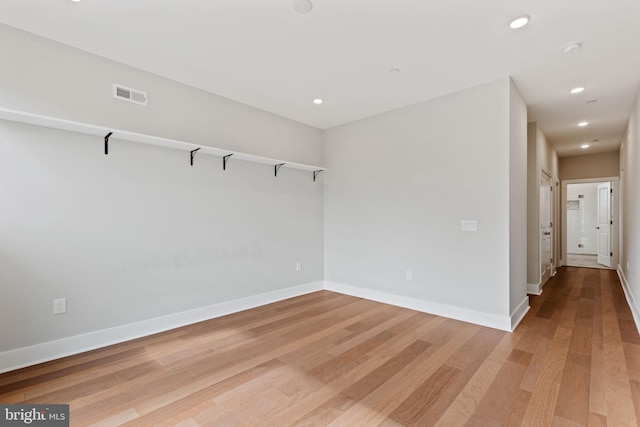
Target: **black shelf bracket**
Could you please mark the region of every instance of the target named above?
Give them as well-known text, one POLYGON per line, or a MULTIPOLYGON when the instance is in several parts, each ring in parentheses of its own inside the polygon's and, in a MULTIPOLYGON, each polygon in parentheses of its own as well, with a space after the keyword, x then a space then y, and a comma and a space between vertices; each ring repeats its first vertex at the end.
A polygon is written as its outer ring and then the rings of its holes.
POLYGON ((234 153, 223 156, 223 170, 226 170, 227 163, 229 159, 233 154, 234 153))
POLYGON ((192 167, 194 163, 194 159, 196 152, 200 150, 202 148, 198 148, 191 151, 190 152, 190 164, 192 167))
POLYGON ((286 164, 284 163, 280 163, 282 164, 278 164, 274 166, 274 176, 277 177, 278 172, 280 168, 284 165, 286 164))
POLYGON ((324 171, 322 170, 315 170, 317 171, 313 171, 313 181, 315 182, 318 175, 322 172, 324 171))
POLYGON ((109 132, 104 138, 104 154, 107 155, 108 155, 109 141, 110 136, 114 133, 113 132, 109 132))

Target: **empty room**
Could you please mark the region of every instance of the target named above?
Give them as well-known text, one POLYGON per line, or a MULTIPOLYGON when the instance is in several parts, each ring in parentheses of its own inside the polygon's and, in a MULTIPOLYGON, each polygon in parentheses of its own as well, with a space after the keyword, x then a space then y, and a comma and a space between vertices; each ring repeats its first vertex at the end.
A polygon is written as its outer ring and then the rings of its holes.
POLYGON ((631 0, 604 2, 555 1, 360 2, 329 0, 218 1, 84 0, 3 0, 0 9, 0 425, 113 426, 635 426, 640 424, 640 67, 640 4, 631 0))

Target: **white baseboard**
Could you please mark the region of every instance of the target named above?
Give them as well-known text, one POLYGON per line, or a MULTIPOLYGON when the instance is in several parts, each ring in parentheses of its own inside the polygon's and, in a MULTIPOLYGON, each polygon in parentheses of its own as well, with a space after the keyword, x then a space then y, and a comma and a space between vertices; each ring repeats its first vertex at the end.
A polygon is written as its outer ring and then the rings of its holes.
POLYGON ((510 331, 514 330, 522 320, 530 308, 529 303, 529 298, 527 295, 521 302, 516 309, 512 312, 510 316, 511 322, 511 326, 510 331))
POLYGON ((629 284, 623 271, 620 265, 617 265, 617 272, 621 282, 622 286, 626 299, 631 311, 635 324, 638 331, 640 334, 640 306, 634 296, 630 289, 629 284))
POLYGON ((541 295, 542 293, 542 286, 540 282, 536 283, 538 284, 532 284, 528 283, 527 286, 527 294, 534 295, 541 295))
POLYGON ((323 290, 324 283, 320 281, 305 284, 199 308, 111 328, 16 349, 0 353, 0 373, 9 371, 111 345, 169 330, 179 327, 249 309, 316 291, 323 290))
MULTIPOLYGON (((6 372, 119 343, 234 313, 290 298, 325 289, 331 291, 450 318, 506 331, 513 331, 529 310, 528 297, 523 300, 510 316, 500 316, 409 297, 333 282, 324 281, 310 283, 230 301, 160 317, 25 347, 0 353, 0 373, 6 372)), ((640 317, 637 308, 632 310, 638 326, 640 317)), ((629 295, 626 287, 625 294, 629 295)))
MULTIPOLYGON (((514 323, 510 317, 506 316, 503 317, 495 315, 462 308, 436 303, 430 301, 383 292, 329 281, 324 281, 324 288, 327 290, 370 300, 437 315, 506 331, 512 331, 512 326, 514 323)), ((526 308, 528 310, 528 298, 526 308)), ((515 315, 521 315, 517 311, 515 315)))

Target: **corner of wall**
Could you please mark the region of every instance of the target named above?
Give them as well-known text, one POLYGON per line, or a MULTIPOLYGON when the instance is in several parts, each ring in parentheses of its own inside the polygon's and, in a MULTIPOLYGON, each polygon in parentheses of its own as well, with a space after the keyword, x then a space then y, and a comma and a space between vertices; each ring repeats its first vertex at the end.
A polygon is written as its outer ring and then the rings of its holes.
POLYGON ((221 303, 133 323, 65 338, 7 351, 0 353, 0 373, 8 372, 21 368, 112 345, 223 316, 294 297, 322 290, 324 286, 323 282, 313 282, 288 288, 221 303))
POLYGON ((514 331, 519 324, 530 309, 529 301, 529 297, 525 295, 525 297, 510 315, 511 323, 510 331, 514 331))
POLYGON ((510 331, 517 325, 528 309, 528 298, 519 305, 510 317, 503 317, 495 315, 433 302, 427 300, 384 292, 336 282, 324 281, 324 289, 334 292, 414 310, 488 327, 501 330, 510 331))
POLYGON ((541 282, 537 282, 539 283, 533 283, 535 284, 529 283, 527 285, 527 294, 531 295, 535 295, 537 296, 542 294, 542 287, 541 282))
POLYGON ((528 191, 528 135, 527 108, 523 98, 512 80, 510 78, 509 121, 509 254, 509 311, 516 310, 522 305, 522 299, 527 297, 526 288, 528 277, 527 241, 528 231, 527 215, 528 191))

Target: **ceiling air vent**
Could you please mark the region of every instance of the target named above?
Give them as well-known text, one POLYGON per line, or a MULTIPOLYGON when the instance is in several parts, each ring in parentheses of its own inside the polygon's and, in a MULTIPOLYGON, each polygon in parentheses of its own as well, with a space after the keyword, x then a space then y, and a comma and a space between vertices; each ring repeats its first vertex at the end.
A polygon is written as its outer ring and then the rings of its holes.
POLYGON ((133 89, 119 84, 113 83, 113 97, 117 99, 141 105, 147 106, 147 93, 139 90, 133 89))

